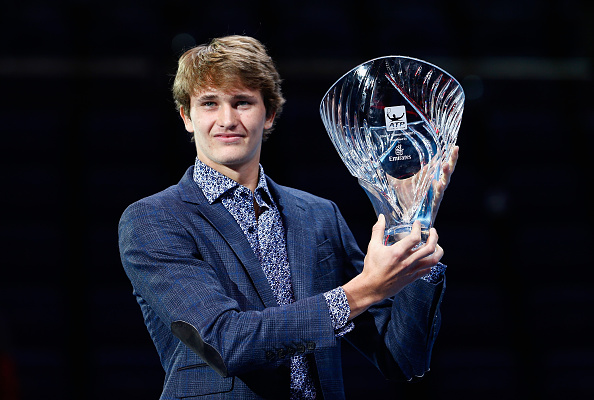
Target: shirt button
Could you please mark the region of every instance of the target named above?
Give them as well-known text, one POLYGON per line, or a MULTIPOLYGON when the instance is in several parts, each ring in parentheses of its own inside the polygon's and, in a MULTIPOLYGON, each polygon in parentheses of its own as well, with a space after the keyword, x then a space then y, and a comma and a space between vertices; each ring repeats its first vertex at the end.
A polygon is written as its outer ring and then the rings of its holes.
POLYGON ((255 231, 255 227, 253 226, 249 226, 247 230, 249 234, 253 234, 255 231))

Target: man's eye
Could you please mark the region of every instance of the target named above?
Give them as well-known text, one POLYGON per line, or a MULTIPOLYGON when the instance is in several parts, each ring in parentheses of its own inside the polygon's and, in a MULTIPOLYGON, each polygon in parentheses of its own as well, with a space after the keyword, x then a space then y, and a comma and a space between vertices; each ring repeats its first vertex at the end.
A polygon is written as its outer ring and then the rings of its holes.
POLYGON ((207 101, 202 103, 202 106, 207 107, 212 107, 216 106, 216 103, 212 101, 207 101))
POLYGON ((250 102, 246 100, 242 100, 237 102, 237 106, 246 106, 250 105, 250 102))

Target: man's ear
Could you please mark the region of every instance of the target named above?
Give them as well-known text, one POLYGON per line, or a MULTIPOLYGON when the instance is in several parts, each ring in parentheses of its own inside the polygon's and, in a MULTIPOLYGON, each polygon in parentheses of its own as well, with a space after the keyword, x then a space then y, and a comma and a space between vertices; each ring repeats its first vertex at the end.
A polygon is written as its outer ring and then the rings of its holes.
POLYGON ((183 106, 180 106, 180 108, 179 112, 182 119, 184 123, 185 128, 188 132, 193 133, 194 129, 191 118, 190 117, 188 113, 187 115, 183 106))
POLYGON ((268 116, 267 117, 265 122, 264 129, 268 129, 272 128, 276 114, 276 111, 274 111, 268 116))

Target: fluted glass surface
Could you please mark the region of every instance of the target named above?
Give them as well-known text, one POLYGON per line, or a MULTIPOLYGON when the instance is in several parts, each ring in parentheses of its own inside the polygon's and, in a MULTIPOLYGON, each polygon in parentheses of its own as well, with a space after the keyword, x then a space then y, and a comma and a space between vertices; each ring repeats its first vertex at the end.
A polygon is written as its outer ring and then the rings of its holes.
POLYGON ((432 225, 434 217, 433 207, 436 181, 440 175, 442 162, 448 159, 455 144, 462 116, 465 96, 461 85, 444 70, 421 60, 400 56, 390 56, 371 60, 356 67, 339 79, 325 94, 320 107, 321 116, 325 127, 335 147, 351 174, 356 177, 368 195, 377 214, 383 213, 386 218, 385 243, 394 243, 409 232, 414 221, 420 219, 424 238, 432 225))

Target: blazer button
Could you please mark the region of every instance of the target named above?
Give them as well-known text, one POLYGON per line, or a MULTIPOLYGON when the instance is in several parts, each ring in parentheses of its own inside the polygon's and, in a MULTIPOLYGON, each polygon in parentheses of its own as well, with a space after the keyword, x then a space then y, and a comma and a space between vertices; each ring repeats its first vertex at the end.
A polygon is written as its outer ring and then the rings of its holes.
POLYGON ((315 342, 307 342, 306 344, 307 346, 307 350, 311 350, 310 351, 315 349, 316 347, 316 346, 315 342))
POLYGON ((266 352, 266 358, 269 362, 270 361, 274 360, 276 356, 274 352, 269 350, 267 351, 266 352))
POLYGON ((278 358, 283 359, 285 357, 287 353, 285 349, 279 349, 278 348, 277 353, 278 358))
POLYGON ((296 352, 295 348, 291 347, 288 347, 287 349, 287 353, 289 357, 290 357, 294 356, 296 352))
POLYGON ((302 354, 304 353, 306 349, 304 344, 300 343, 296 345, 296 349, 298 354, 302 354))

